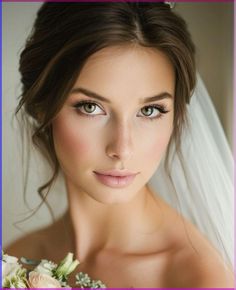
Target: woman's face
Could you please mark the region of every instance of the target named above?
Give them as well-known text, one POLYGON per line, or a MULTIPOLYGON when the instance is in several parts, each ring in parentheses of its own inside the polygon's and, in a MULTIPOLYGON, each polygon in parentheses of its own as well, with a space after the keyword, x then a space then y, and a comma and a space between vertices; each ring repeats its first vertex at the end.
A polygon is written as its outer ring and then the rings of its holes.
POLYGON ((138 46, 124 46, 122 47, 111 47, 101 50, 90 57, 83 68, 61 110, 53 121, 53 134, 56 153, 66 180, 75 188, 76 192, 86 194, 98 201, 109 204, 127 202, 143 189, 157 168, 166 150, 173 128, 173 101, 175 89, 175 76, 173 66, 165 55, 159 51, 138 46), (127 177, 113 177, 123 174, 127 177), (114 172, 106 172, 110 170, 118 170, 114 172))

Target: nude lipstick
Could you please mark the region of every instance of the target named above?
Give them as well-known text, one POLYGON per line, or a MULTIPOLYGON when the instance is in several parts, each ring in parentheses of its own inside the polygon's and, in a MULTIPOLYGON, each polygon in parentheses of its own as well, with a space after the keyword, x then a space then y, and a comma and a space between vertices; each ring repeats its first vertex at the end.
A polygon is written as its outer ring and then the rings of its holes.
POLYGON ((134 173, 126 170, 108 170, 106 171, 94 171, 96 178, 103 184, 109 187, 114 188, 122 188, 127 186, 131 184, 135 178, 138 173, 134 173))

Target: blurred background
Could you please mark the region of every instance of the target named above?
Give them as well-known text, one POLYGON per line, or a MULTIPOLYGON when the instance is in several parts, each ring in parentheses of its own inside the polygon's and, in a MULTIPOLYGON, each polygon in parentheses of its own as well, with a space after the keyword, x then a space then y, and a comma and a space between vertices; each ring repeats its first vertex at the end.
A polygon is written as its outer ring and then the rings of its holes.
MULTIPOLYGON (((13 117, 21 87, 18 69, 19 54, 30 31, 37 11, 41 4, 34 2, 8 3, 4 2, 2 6, 3 24, 3 84, 2 93, 3 123, 3 156, 2 217, 2 225, 3 247, 28 232, 51 222, 49 213, 45 205, 29 219, 14 226, 14 224, 25 218, 29 213, 24 203, 23 190, 24 185, 21 158, 22 154, 18 128, 13 117)), ((186 20, 197 50, 197 67, 211 97, 219 116, 231 149, 233 148, 233 10, 233 3, 220 2, 216 3, 201 2, 196 3, 177 3, 174 9, 186 20)), ((36 156, 30 163, 29 177, 26 195, 26 199, 32 208, 36 207, 40 202, 36 189, 46 180, 48 171, 36 156)), ((56 216, 60 215, 67 207, 67 203, 63 184, 59 181, 49 196, 49 202, 54 205, 53 210, 56 216)))

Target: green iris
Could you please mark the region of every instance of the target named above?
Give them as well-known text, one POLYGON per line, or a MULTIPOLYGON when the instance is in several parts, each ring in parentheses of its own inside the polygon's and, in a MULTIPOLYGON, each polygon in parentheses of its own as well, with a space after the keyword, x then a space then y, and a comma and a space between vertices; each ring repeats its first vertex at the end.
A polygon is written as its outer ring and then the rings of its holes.
POLYGON ((88 104, 90 103, 86 104, 85 103, 84 108, 87 113, 91 113, 95 111, 96 105, 94 104, 88 104))
POLYGON ((141 110, 142 114, 146 115, 144 116, 148 116, 152 115, 154 108, 152 107, 146 107, 142 109, 141 110))

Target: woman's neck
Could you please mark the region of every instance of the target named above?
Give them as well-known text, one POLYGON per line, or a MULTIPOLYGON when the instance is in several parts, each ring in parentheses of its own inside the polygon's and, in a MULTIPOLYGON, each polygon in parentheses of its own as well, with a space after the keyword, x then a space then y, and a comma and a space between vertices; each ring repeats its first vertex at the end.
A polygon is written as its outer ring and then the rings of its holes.
POLYGON ((160 224, 162 216, 160 213, 160 207, 150 191, 146 186, 141 189, 132 200, 126 203, 118 204, 103 204, 95 200, 85 193, 79 191, 68 181, 67 186, 69 206, 69 213, 67 214, 68 224, 73 238, 74 250, 76 256, 81 262, 89 258, 96 253, 106 250, 111 250, 121 253, 131 253, 140 252, 140 249, 145 246, 143 241, 145 236, 155 231, 160 224))

